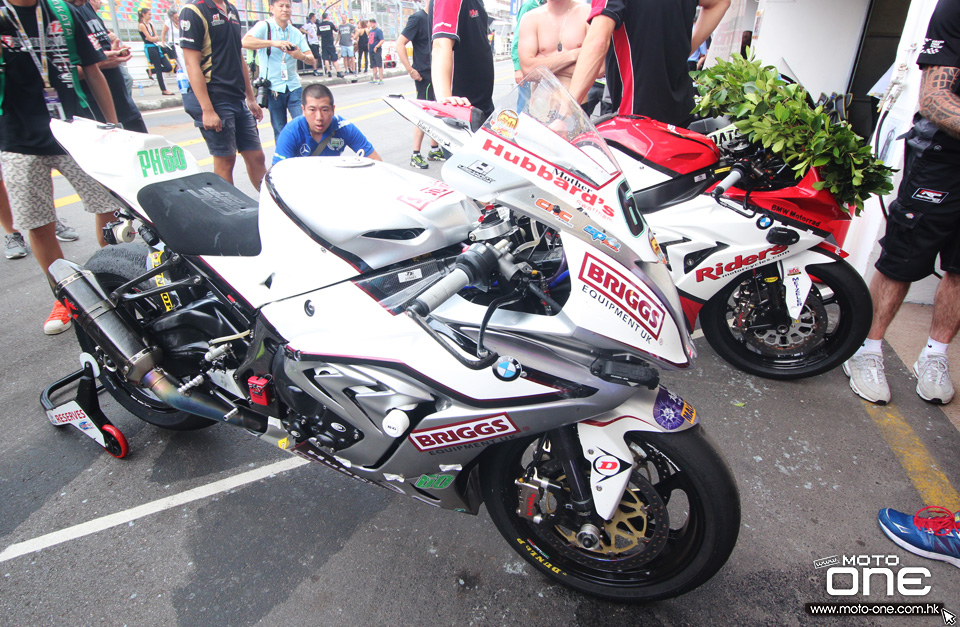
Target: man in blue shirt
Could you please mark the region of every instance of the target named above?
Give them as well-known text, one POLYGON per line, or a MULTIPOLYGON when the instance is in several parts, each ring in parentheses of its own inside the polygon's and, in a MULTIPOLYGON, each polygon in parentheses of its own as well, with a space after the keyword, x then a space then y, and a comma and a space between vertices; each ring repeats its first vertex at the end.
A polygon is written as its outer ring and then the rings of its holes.
POLYGON ((334 98, 331 91, 324 85, 316 83, 307 86, 303 91, 303 115, 295 119, 285 127, 277 139, 273 160, 273 164, 288 158, 307 156, 341 156, 345 147, 349 147, 356 152, 363 151, 364 156, 375 160, 382 161, 381 157, 363 134, 350 122, 335 114, 334 98))
POLYGON ((261 77, 269 81, 268 107, 275 140, 286 124, 288 110, 291 120, 301 115, 301 83, 296 66, 297 59, 306 63, 312 63, 313 59, 309 46, 303 34, 289 23, 292 8, 290 0, 270 0, 270 10, 273 18, 261 21, 254 25, 242 39, 243 48, 257 51, 261 77))

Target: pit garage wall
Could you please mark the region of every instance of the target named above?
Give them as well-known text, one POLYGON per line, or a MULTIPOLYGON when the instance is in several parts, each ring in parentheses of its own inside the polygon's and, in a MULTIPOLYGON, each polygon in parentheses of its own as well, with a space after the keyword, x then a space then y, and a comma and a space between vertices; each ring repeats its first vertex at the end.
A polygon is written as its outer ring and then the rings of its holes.
POLYGON ((753 46, 756 56, 766 63, 776 65, 781 71, 799 81, 815 99, 822 93, 844 93, 848 86, 870 3, 866 0, 760 0, 758 8, 758 27, 754 28, 753 46))
MULTIPOLYGON (((880 154, 886 164, 899 170, 902 166, 903 156, 903 140, 897 139, 910 128, 918 104, 921 73, 916 64, 916 59, 923 45, 928 24, 938 0, 912 0, 897 51, 897 60, 893 67, 889 87, 884 86, 888 96, 881 101, 885 115, 881 117, 879 132, 875 130, 873 138, 875 151, 880 154)), ((872 198, 865 203, 865 209, 859 218, 854 219, 843 246, 850 254, 848 261, 869 281, 875 271, 873 265, 879 255, 880 250, 878 242, 886 226, 879 200, 872 198)), ((934 276, 914 284, 907 296, 907 302, 932 304, 938 281, 934 276)), ((889 207, 895 196, 901 177, 898 171, 893 180, 894 192, 883 199, 889 207)))

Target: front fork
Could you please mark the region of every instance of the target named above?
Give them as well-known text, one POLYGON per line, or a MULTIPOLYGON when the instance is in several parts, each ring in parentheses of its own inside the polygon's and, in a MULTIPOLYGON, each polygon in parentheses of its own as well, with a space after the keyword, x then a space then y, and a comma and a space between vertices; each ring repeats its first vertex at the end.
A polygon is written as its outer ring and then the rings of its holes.
POLYGON ((581 529, 600 518, 606 522, 613 519, 636 465, 633 452, 625 438, 629 432, 671 433, 691 428, 699 422, 696 410, 682 399, 660 386, 653 390, 638 389, 637 393, 621 406, 592 419, 551 431, 547 434, 551 443, 551 451, 561 463, 570 489, 571 504, 581 523, 581 529), (578 462, 582 458, 589 462, 590 468, 587 474, 578 462))

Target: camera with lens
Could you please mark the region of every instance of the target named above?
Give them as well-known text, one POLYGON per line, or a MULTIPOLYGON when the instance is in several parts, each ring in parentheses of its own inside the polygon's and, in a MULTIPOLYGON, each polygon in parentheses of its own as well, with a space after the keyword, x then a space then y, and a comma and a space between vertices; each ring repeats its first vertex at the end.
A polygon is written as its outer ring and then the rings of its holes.
POLYGON ((263 108, 268 107, 268 92, 271 86, 271 82, 264 77, 260 77, 252 83, 252 87, 256 89, 256 100, 259 106, 263 108))

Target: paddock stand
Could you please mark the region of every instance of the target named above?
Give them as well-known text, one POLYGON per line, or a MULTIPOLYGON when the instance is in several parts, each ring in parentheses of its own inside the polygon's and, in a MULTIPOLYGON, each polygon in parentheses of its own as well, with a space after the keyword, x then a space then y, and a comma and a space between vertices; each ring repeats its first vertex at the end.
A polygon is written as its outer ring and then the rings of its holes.
POLYGON ((51 423, 56 427, 62 427, 70 424, 95 441, 111 455, 117 458, 124 458, 129 452, 128 444, 122 432, 110 422, 102 412, 97 395, 103 390, 103 386, 97 384, 96 377, 100 375, 98 365, 93 357, 83 352, 80 357, 82 368, 46 387, 41 394, 40 401, 51 423), (51 395, 76 381, 79 381, 75 399, 60 405, 55 405, 51 400, 51 395))

